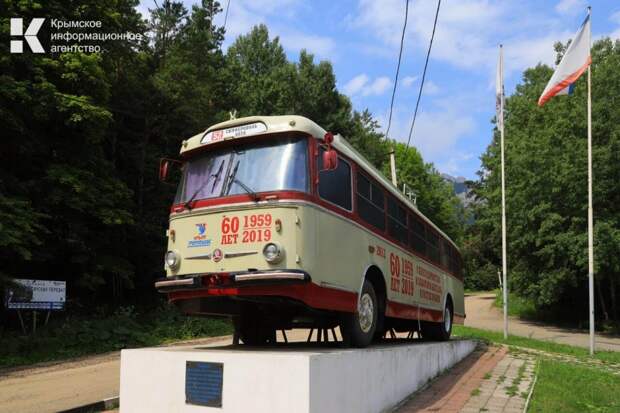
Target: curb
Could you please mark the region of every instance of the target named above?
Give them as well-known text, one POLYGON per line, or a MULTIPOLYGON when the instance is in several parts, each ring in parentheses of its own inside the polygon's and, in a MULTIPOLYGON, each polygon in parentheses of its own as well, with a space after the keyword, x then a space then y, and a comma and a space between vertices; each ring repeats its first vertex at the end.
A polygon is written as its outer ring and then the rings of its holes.
POLYGON ((119 407, 119 396, 115 396, 104 400, 88 404, 57 412, 58 413, 84 413, 114 409, 119 407))

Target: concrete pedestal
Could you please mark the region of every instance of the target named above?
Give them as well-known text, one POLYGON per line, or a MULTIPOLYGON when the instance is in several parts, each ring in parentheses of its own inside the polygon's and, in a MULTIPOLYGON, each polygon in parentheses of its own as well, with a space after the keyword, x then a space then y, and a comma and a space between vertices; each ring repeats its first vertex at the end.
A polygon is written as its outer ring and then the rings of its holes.
POLYGON ((390 409, 433 378, 465 357, 475 348, 475 342, 468 340, 454 340, 443 343, 400 343, 376 345, 366 349, 353 349, 298 347, 292 346, 279 348, 249 349, 241 346, 233 347, 150 348, 121 351, 121 365, 120 409, 122 413, 147 412, 270 412, 302 412, 375 413, 390 409), (186 403, 186 370, 188 361, 222 363, 222 394, 221 407, 208 407, 186 403))

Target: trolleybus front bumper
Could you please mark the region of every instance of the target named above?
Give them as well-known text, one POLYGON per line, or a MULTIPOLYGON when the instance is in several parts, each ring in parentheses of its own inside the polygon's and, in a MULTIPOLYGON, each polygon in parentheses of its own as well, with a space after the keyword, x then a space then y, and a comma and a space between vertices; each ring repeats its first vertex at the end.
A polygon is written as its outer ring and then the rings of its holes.
POLYGON ((166 293, 177 291, 202 289, 209 288, 237 288, 246 286, 265 285, 273 285, 307 283, 311 281, 309 274, 304 271, 296 270, 258 270, 256 271, 250 271, 227 273, 211 273, 193 274, 171 277, 160 279, 155 282, 155 287, 159 292, 166 293))

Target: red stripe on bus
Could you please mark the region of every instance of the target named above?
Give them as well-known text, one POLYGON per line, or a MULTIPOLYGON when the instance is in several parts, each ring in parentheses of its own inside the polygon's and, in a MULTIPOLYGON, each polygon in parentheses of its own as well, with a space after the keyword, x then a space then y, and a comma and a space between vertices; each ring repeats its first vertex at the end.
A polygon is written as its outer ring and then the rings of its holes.
POLYGON ((438 310, 427 309, 413 305, 400 303, 387 300, 386 316, 390 317, 410 319, 437 322, 443 322, 443 312, 438 310))
MULTIPOLYGON (((313 283, 308 284, 271 286, 252 286, 233 288, 213 288, 197 290, 187 290, 168 293, 169 301, 173 302, 179 300, 225 296, 276 296, 292 298, 303 302, 309 306, 315 308, 334 311, 355 312, 357 305, 357 293, 350 292, 319 286, 313 283)), ((412 305, 388 301, 385 316, 417 320, 439 322, 443 322, 443 311, 428 309, 412 305)), ((454 317, 456 322, 458 316, 454 317)))
POLYGON ((168 293, 168 297, 170 302, 195 298, 202 298, 220 296, 279 296, 292 298, 303 302, 311 307, 321 309, 348 312, 352 312, 356 311, 357 301, 357 293, 350 292, 329 288, 319 286, 313 283, 306 283, 308 284, 272 286, 252 286, 233 288, 213 288, 197 290, 188 290, 168 293))

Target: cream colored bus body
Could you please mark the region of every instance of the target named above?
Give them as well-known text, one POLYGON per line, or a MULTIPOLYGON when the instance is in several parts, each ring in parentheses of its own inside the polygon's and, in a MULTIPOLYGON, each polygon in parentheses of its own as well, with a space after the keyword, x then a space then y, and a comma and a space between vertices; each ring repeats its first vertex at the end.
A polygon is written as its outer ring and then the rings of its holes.
MULTIPOLYGON (((376 267, 383 273, 388 302, 443 312, 446 299, 450 294, 457 318, 465 316, 463 283, 442 269, 416 256, 397 244, 379 236, 358 222, 336 213, 320 205, 302 199, 288 199, 284 196, 265 201, 203 207, 172 213, 168 233, 168 250, 176 251, 181 258, 179 267, 174 270, 166 268, 168 277, 174 277, 210 273, 223 273, 253 270, 303 270, 311 276, 311 282, 320 287, 359 294, 365 276, 369 268, 376 267), (240 223, 238 238, 243 236, 245 216, 267 214, 271 215, 270 241, 279 243, 284 251, 283 260, 276 264, 268 264, 262 253, 265 241, 228 243, 222 236, 222 222, 226 219, 238 218, 240 223), (432 278, 434 273, 438 278, 431 290, 440 295, 439 300, 428 300, 424 285, 415 284, 419 278, 432 278), (392 278, 412 278, 414 295, 402 293, 402 283, 396 292, 392 288, 392 278), (392 256, 398 257, 401 268, 400 276, 394 277, 389 263, 392 256), (198 229, 202 224, 205 229, 202 240, 203 247, 189 247, 189 242, 200 236, 198 229), (402 263, 410 261, 412 274, 403 274, 402 263), (221 250, 223 257, 216 263, 212 253, 217 249, 221 250), (276 219, 282 223, 279 232, 275 225, 276 219)), ((203 146, 200 142, 206 132, 259 122, 267 125, 266 132, 258 133, 268 139, 273 133, 297 131, 322 140, 326 132, 313 122, 298 116, 243 118, 215 125, 205 132, 183 142, 182 155, 203 146)), ((336 135, 332 146, 340 153, 354 162, 402 203, 417 211, 410 201, 345 141, 336 135)), ((418 216, 454 245, 450 239, 418 211, 418 216)))

